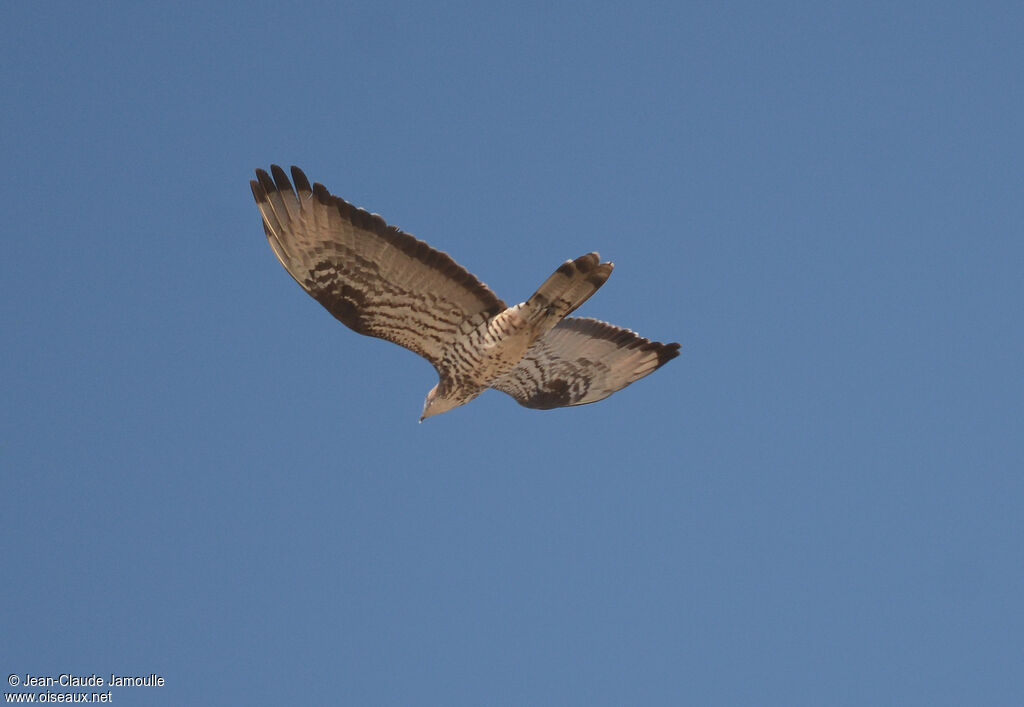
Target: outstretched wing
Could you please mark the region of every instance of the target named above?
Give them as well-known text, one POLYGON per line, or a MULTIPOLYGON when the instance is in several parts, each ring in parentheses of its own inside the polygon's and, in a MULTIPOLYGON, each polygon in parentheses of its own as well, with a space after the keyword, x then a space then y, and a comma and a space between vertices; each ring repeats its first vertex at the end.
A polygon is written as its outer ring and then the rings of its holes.
POLYGON ((545 409, 586 404, 601 400, 652 372, 679 354, 680 344, 653 342, 626 329, 593 319, 569 317, 563 320, 533 345, 516 368, 492 382, 491 387, 506 393, 528 408, 545 409))
POLYGON ((280 262, 298 283, 340 321, 358 333, 389 340, 422 355, 437 367, 444 349, 451 343, 465 320, 481 322, 507 307, 492 291, 447 255, 395 227, 331 194, 318 182, 312 188, 303 172, 295 166, 291 170, 297 192, 280 166, 272 165, 271 174, 259 169, 251 185, 271 248, 280 262))

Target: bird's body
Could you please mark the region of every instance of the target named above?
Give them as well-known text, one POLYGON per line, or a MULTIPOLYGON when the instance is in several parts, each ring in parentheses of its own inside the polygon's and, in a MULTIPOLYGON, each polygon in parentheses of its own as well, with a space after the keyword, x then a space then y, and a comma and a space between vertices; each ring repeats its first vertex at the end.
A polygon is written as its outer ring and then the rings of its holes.
POLYGON ((562 264, 526 302, 509 307, 447 255, 330 194, 320 183, 311 186, 300 169, 291 168, 297 192, 282 169, 272 166, 273 177, 260 169, 251 185, 270 245, 278 259, 302 287, 343 323, 360 333, 390 340, 427 358, 439 372, 439 382, 428 394, 421 420, 467 403, 489 387, 508 393, 524 406, 544 409, 596 402, 644 376, 678 355, 679 344, 654 343, 627 330, 590 319, 567 317, 606 281, 613 268, 593 252, 562 264))

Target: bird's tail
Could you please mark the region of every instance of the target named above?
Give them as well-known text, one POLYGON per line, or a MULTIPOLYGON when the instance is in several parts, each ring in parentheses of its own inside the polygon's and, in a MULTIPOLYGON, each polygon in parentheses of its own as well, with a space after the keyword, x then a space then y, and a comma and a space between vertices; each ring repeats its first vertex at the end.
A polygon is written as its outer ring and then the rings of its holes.
POLYGON ((610 275, 614 266, 611 262, 600 263, 598 253, 592 252, 562 264, 521 307, 520 313, 538 326, 537 336, 543 335, 565 317, 579 307, 603 285, 610 275))

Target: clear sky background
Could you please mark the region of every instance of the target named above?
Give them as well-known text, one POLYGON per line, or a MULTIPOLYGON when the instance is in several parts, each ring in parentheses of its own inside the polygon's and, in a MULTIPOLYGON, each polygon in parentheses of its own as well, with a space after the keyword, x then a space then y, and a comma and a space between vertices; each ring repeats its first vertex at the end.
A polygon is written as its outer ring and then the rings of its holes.
POLYGON ((114 688, 116 704, 1020 705, 1024 699, 1024 285, 1024 11, 1018 3, 332 3, 5 3, 0 8, 0 68, 3 216, 0 447, 3 561, 0 667, 4 674, 163 675, 165 688, 114 688), (618 268, 581 312, 682 346, 682 355, 652 376, 596 405, 538 413, 494 391, 453 412, 416 424, 435 371, 407 350, 349 332, 296 286, 268 249, 247 180, 273 162, 300 165, 313 180, 449 253, 511 303, 523 300, 564 260, 597 249, 618 268))

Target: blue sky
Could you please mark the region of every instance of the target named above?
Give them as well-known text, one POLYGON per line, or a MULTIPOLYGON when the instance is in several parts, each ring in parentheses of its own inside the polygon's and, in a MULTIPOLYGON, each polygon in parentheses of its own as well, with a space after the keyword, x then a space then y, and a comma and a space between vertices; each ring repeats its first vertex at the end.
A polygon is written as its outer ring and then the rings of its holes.
POLYGON ((0 10, 4 230, 0 432, 4 542, 0 662, 9 674, 163 675, 164 688, 112 688, 117 704, 382 704, 1019 705, 1024 693, 1024 470, 1022 353, 1024 13, 1016 3, 662 3, 654 4, 322 3, 92 4, 7 2, 0 10), (299 164, 313 180, 449 253, 509 302, 522 301, 564 260, 595 249, 618 266, 609 283, 579 311, 682 346, 682 355, 652 376, 595 406, 534 412, 495 392, 418 426, 423 397, 437 379, 429 364, 403 349, 348 332, 298 288, 270 253, 247 183, 256 167, 299 164))

